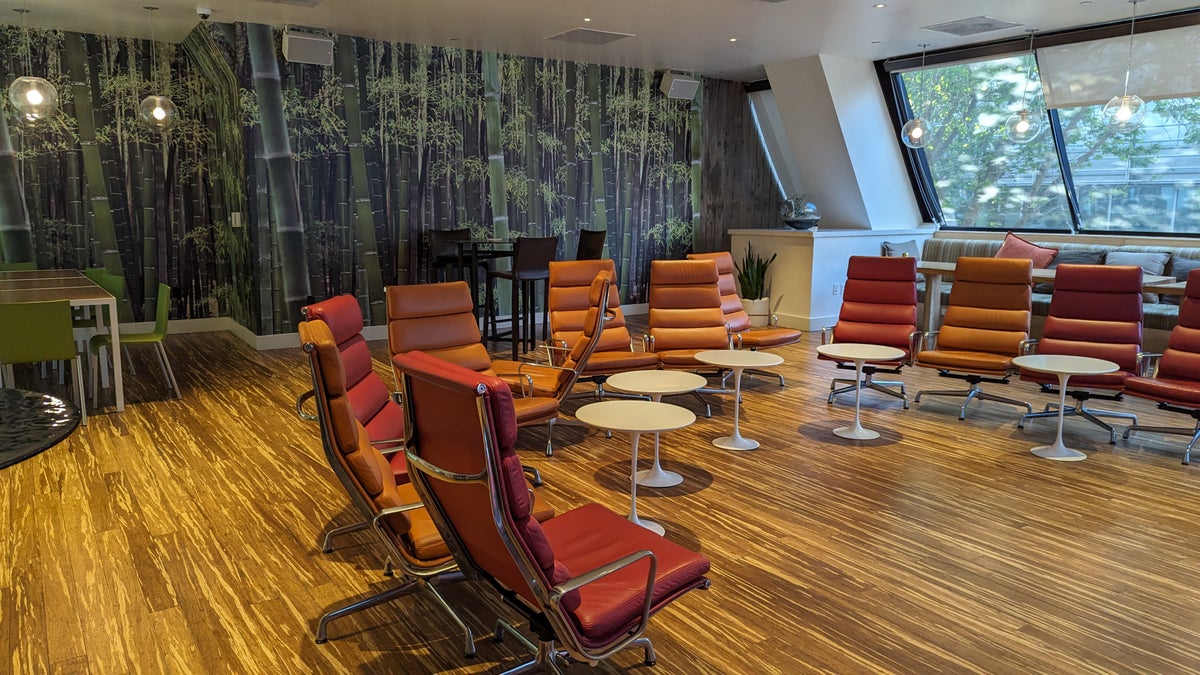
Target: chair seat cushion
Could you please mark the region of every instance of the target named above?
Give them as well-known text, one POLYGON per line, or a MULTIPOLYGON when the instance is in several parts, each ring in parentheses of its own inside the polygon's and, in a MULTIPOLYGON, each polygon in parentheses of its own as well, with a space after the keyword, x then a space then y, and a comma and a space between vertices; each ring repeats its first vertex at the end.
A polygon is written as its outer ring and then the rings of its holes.
POLYGON ((707 349, 687 349, 660 351, 655 352, 662 366, 675 368, 684 367, 714 367, 696 359, 694 355, 702 351, 706 351, 707 349))
MULTIPOLYGON (((431 562, 448 557, 450 552, 425 508, 406 511, 410 524, 408 535, 408 541, 414 554, 418 560, 431 562)), ((402 503, 414 503, 421 501, 414 487, 409 483, 396 486, 402 503)))
POLYGON ((753 328, 738 334, 741 339, 742 346, 749 348, 768 348, 792 344, 799 341, 802 337, 802 332, 793 329, 773 327, 765 327, 763 328, 753 328))
POLYGON ((556 398, 538 397, 514 397, 513 402, 517 425, 525 426, 542 422, 557 417, 558 413, 559 402, 556 398))
POLYGON ((508 360, 494 360, 491 369, 495 375, 507 382, 514 394, 519 396, 524 395, 527 383, 532 383, 532 396, 539 397, 557 398, 565 380, 570 376, 570 372, 566 370, 546 367, 534 364, 508 360))
MULTIPOLYGON (((562 514, 543 523, 542 528, 558 562, 579 576, 637 551, 650 550, 658 561, 651 603, 652 612, 683 593, 703 584, 710 565, 707 558, 635 524, 600 505, 590 504, 562 514)), ((576 598, 566 598, 564 604, 575 622, 582 644, 592 648, 605 645, 632 629, 641 618, 649 562, 647 558, 578 589, 576 598)))
POLYGON ((1007 372, 1012 366, 1012 356, 983 352, 948 350, 927 350, 919 353, 917 359, 918 365, 940 369, 976 373, 996 373, 1001 374, 1007 372))
POLYGON ((612 374, 632 370, 653 369, 658 367, 659 357, 656 353, 648 352, 639 352, 624 350, 614 350, 612 351, 598 351, 593 353, 583 372, 584 376, 612 374))
POLYGON ((1137 396, 1184 407, 1200 407, 1200 382, 1193 380, 1162 378, 1136 377, 1127 377, 1124 382, 1125 392, 1137 396))

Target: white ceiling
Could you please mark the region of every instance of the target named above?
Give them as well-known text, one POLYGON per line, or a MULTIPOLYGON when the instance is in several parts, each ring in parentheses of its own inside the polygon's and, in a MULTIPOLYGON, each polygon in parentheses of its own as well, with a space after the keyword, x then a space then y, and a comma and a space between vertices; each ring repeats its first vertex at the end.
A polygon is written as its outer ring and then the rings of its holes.
MULTIPOLYGON (((821 53, 873 59, 917 52, 919 43, 929 43, 930 50, 1015 36, 1030 28, 1045 31, 1128 18, 1133 5, 1127 0, 886 0, 886 7, 877 10, 869 0, 785 0, 777 3, 760 0, 326 0, 310 8, 263 0, 202 0, 199 4, 212 8, 212 21, 244 21, 324 27, 334 32, 411 43, 458 47, 654 69, 668 68, 735 80, 754 80, 766 76, 762 65, 821 53), (982 15, 1019 23, 1019 27, 965 38, 929 31, 922 27, 982 15), (601 47, 545 40, 547 36, 578 27, 636 35, 601 47)), ((153 29, 159 40, 180 41, 198 21, 195 1, 183 0, 0 0, 0 21, 17 23, 17 16, 6 10, 27 5, 27 24, 105 34, 150 37, 151 17, 142 5, 157 4, 162 10, 154 12, 153 29)), ((1143 15, 1200 7, 1198 0, 1143 0, 1137 10, 1143 15)))

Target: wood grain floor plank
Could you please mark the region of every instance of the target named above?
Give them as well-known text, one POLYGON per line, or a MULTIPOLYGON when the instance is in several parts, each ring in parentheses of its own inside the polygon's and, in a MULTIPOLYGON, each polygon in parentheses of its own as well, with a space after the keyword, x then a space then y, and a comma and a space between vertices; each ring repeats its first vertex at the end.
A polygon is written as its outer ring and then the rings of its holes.
MULTIPOLYGON (((831 433, 852 418, 851 396, 826 405, 829 378, 847 374, 814 357, 815 335, 781 351, 786 388, 766 378, 746 378, 741 431, 763 443, 755 453, 733 453, 710 445, 732 427, 730 396, 712 396, 713 418, 690 396, 671 399, 701 415, 694 426, 662 435, 663 464, 686 477, 678 488, 639 489, 639 512, 665 525, 669 537, 713 558, 713 589, 690 594, 654 618, 649 633, 659 653, 658 673, 941 672, 1196 672, 1200 663, 1200 589, 1198 468, 1180 466, 1180 438, 1141 434, 1111 446, 1102 430, 1068 419, 1066 442, 1089 453, 1088 461, 1062 465, 1031 456, 1029 447, 1053 439, 1052 419, 1016 429, 1017 408, 985 401, 959 422, 955 402, 930 398, 904 411, 897 400, 864 393, 863 422, 882 432, 879 441, 847 442, 831 433)), ((0 472, 0 518, 6 527, 0 569, 0 655, 11 672, 488 673, 514 666, 525 656, 514 640, 494 645, 487 636, 497 616, 513 616, 486 586, 453 584, 444 592, 476 632, 477 659, 462 658, 459 633, 427 597, 413 596, 338 621, 326 645, 311 642, 319 614, 395 583, 380 576, 385 554, 367 532, 344 537, 331 555, 316 549, 323 529, 354 522, 354 514, 324 461, 315 425, 295 419, 293 398, 311 384, 299 349, 255 352, 227 333, 171 336, 167 344, 185 398, 179 402, 165 396, 151 352, 135 351, 139 375, 127 378, 127 412, 106 408, 61 445, 0 472)), ((553 458, 543 457, 544 429, 522 431, 521 460, 543 471, 542 497, 562 511, 594 500, 622 514, 628 512, 629 439, 559 425, 553 458)), ((1145 401, 1129 400, 1108 406, 1136 411, 1146 424, 1184 424, 1145 401)), ((910 391, 948 387, 934 372, 918 368, 902 373, 910 391)), ((640 655, 631 651, 598 666, 598 672, 640 672, 640 655)), ((1001 392, 1042 406, 1051 398, 1016 380, 1001 392)), ((385 345, 373 342, 377 370, 390 382, 385 345)), ((642 468, 649 467, 652 444, 642 442, 642 468)))

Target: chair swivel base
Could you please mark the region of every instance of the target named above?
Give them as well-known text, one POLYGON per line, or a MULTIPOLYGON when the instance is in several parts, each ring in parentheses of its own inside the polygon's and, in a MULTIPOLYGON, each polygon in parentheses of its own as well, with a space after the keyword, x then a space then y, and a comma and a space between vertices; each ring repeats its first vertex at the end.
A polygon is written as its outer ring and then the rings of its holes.
MULTIPOLYGON (((437 603, 454 622, 464 634, 464 655, 469 658, 476 656, 473 633, 449 605, 434 585, 422 579, 411 579, 400 585, 326 613, 319 620, 315 638, 316 644, 323 644, 328 641, 327 631, 329 623, 343 617, 421 590, 428 590, 437 603)), ((452 575, 456 578, 461 578, 461 575, 452 575)))
MULTIPOLYGON (((777 379, 780 387, 786 387, 785 377, 779 373, 758 369, 748 368, 743 370, 743 374, 756 375, 777 379)), ((721 376, 721 384, 726 389, 728 385, 727 380, 733 374, 733 370, 724 370, 721 376)))
MULTIPOLYGON (((504 672, 501 675, 518 675, 526 673, 541 672, 556 675, 564 675, 565 670, 573 661, 568 652, 557 647, 557 643, 552 639, 539 639, 536 645, 504 620, 498 620, 493 636, 493 642, 501 643, 505 634, 510 634, 520 641, 529 650, 534 653, 534 659, 504 672)), ((657 664, 657 657, 650 639, 645 637, 639 637, 622 646, 621 649, 643 648, 644 657, 643 664, 651 667, 657 664)))
MULTIPOLYGON (((1108 431, 1110 444, 1116 444, 1116 429, 1099 418, 1101 416, 1132 420, 1134 427, 1137 423, 1137 418, 1135 414, 1122 412, 1097 410, 1087 408, 1082 401, 1075 406, 1066 406, 1062 413, 1064 417, 1071 416, 1081 417, 1108 431)), ((1044 411, 1036 413, 1030 412, 1022 416, 1018 422, 1018 428, 1024 428, 1026 420, 1042 418, 1058 418, 1058 403, 1051 403, 1046 405, 1044 411)))
POLYGON ((1180 427, 1164 427, 1142 426, 1135 423, 1126 428, 1122 435, 1122 439, 1129 439, 1131 432, 1138 431, 1167 434, 1182 435, 1188 435, 1192 436, 1185 448, 1182 464, 1187 465, 1190 463, 1190 453, 1193 448, 1200 439, 1200 420, 1194 428, 1180 427))
POLYGON ((900 381, 880 381, 874 380, 871 372, 866 372, 863 380, 857 380, 845 378, 834 378, 831 382, 827 403, 833 404, 835 397, 845 393, 850 393, 860 389, 871 389, 902 400, 904 409, 909 409, 909 402, 905 389, 904 383, 900 381), (837 388, 837 383, 847 383, 846 387, 837 388), (898 391, 892 387, 899 387, 898 391))
POLYGON ((947 396, 966 397, 960 410, 959 419, 964 421, 967 409, 972 400, 993 401, 1026 408, 1027 414, 1032 414, 1032 407, 1029 403, 992 394, 984 391, 976 385, 966 390, 931 390, 918 392, 914 401, 920 403, 922 396, 947 396))

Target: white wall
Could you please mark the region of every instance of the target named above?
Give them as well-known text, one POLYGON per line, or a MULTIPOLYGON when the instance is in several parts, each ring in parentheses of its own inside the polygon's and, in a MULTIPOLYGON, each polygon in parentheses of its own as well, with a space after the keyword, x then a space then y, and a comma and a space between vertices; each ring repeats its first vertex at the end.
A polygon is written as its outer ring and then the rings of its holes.
POLYGON ((819 55, 765 66, 803 184, 822 213, 821 230, 838 229, 876 230, 913 228, 921 225, 920 212, 910 186, 904 164, 873 65, 869 61, 829 55, 819 55))

